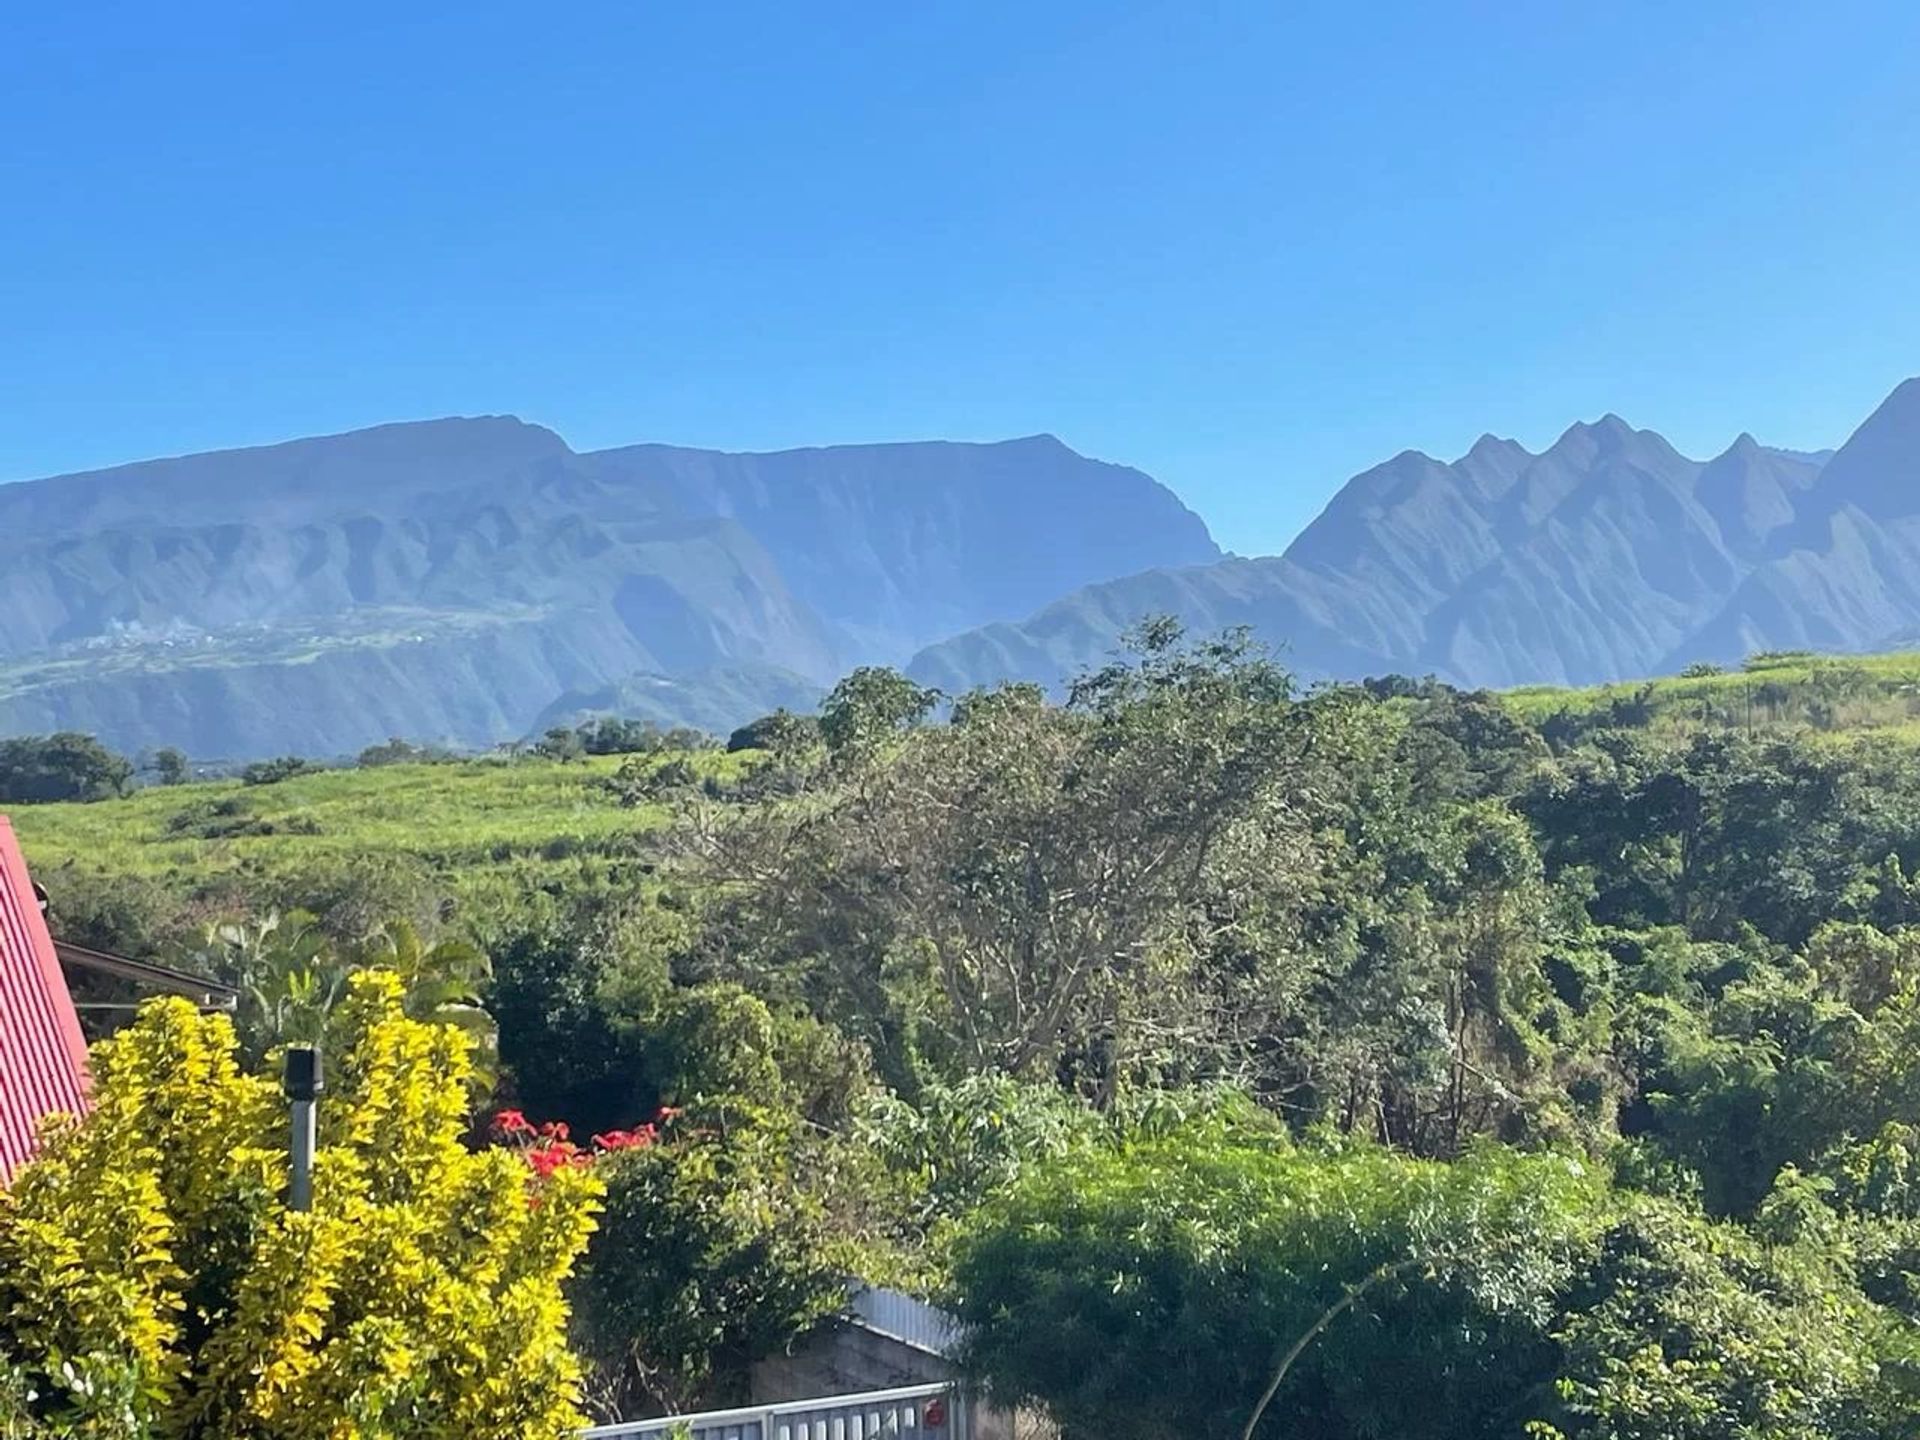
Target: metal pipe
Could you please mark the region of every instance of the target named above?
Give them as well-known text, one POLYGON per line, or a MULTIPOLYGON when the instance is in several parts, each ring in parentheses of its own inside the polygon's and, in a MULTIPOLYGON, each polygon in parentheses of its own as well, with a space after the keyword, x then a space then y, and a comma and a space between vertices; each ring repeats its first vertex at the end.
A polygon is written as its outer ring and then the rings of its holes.
POLYGON ((289 1208, 297 1212, 306 1212, 312 1209, 312 1171, 317 1139, 317 1100, 324 1087, 319 1051, 315 1046, 294 1046, 286 1051, 284 1063, 284 1087, 291 1104, 291 1122, 289 1208))

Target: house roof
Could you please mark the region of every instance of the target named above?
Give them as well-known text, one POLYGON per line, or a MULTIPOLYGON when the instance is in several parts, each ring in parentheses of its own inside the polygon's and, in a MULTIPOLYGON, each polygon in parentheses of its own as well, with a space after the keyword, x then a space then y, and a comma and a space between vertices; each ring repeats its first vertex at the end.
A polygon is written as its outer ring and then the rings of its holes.
POLYGON ((0 815, 0 1183, 4 1183, 33 1152, 41 1123, 54 1113, 78 1114, 86 1105, 86 1045, 61 966, 10 823, 0 815))
POLYGON ((128 981, 148 989, 185 996, 205 1010, 233 1011, 237 1006, 238 992, 236 988, 198 975, 154 963, 79 946, 56 938, 53 943, 58 959, 66 968, 128 981))

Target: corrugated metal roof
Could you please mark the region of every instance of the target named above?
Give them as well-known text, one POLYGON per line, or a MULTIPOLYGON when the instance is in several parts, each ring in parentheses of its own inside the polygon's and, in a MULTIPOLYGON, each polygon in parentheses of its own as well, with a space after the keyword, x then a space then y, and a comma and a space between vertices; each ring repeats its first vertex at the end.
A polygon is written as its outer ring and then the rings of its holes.
POLYGON ((4 1183, 32 1153, 42 1120, 53 1113, 79 1113, 85 1106, 85 1042, 68 988, 10 823, 0 815, 0 1183, 4 1183))
POLYGON ((82 947, 56 938, 53 943, 62 966, 128 981, 146 988, 185 996, 204 1009, 232 1011, 237 1005, 238 991, 233 987, 197 975, 149 962, 82 947))
POLYGON ((853 1292, 850 1309, 852 1319, 863 1328, 935 1355, 951 1358, 957 1353, 961 1336, 960 1322, 950 1313, 900 1291, 879 1287, 860 1286, 853 1292))

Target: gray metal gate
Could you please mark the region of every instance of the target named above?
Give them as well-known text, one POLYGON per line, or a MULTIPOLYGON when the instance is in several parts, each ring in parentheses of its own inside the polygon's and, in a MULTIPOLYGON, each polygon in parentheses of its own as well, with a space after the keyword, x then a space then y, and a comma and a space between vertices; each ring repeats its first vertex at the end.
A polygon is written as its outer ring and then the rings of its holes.
POLYGON ((616 1424, 583 1431, 583 1440, 664 1440, 667 1436, 690 1434, 692 1440, 897 1440, 973 1440, 972 1416, 963 1389, 951 1384, 936 1384, 616 1424))

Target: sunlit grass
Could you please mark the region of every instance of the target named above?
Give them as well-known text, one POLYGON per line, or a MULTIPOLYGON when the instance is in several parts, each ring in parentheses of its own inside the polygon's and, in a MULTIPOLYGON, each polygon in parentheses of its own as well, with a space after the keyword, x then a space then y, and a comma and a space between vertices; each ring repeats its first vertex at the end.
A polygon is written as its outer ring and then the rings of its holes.
MULTIPOLYGON (((127 798, 90 804, 13 806, 8 813, 35 868, 68 865, 123 875, 216 877, 224 872, 291 873, 337 862, 408 858, 445 873, 456 890, 486 885, 489 871, 609 850, 666 818, 661 807, 622 808, 603 785, 624 759, 615 755, 564 763, 537 759, 472 761, 327 771, 258 787, 222 781, 141 790, 127 798), (182 832, 221 802, 237 802, 262 832, 209 839, 182 832)), ((704 774, 736 775, 741 757, 710 753, 695 758, 704 774)))
POLYGON ((1843 736, 1869 732, 1880 737, 1920 740, 1920 652, 1905 651, 1874 655, 1789 655, 1756 658, 1743 667, 1710 674, 1668 677, 1582 688, 1531 686, 1505 692, 1504 699, 1514 712, 1538 726, 1559 718, 1594 721, 1611 714, 1622 726, 1658 731, 1722 729, 1843 736))

